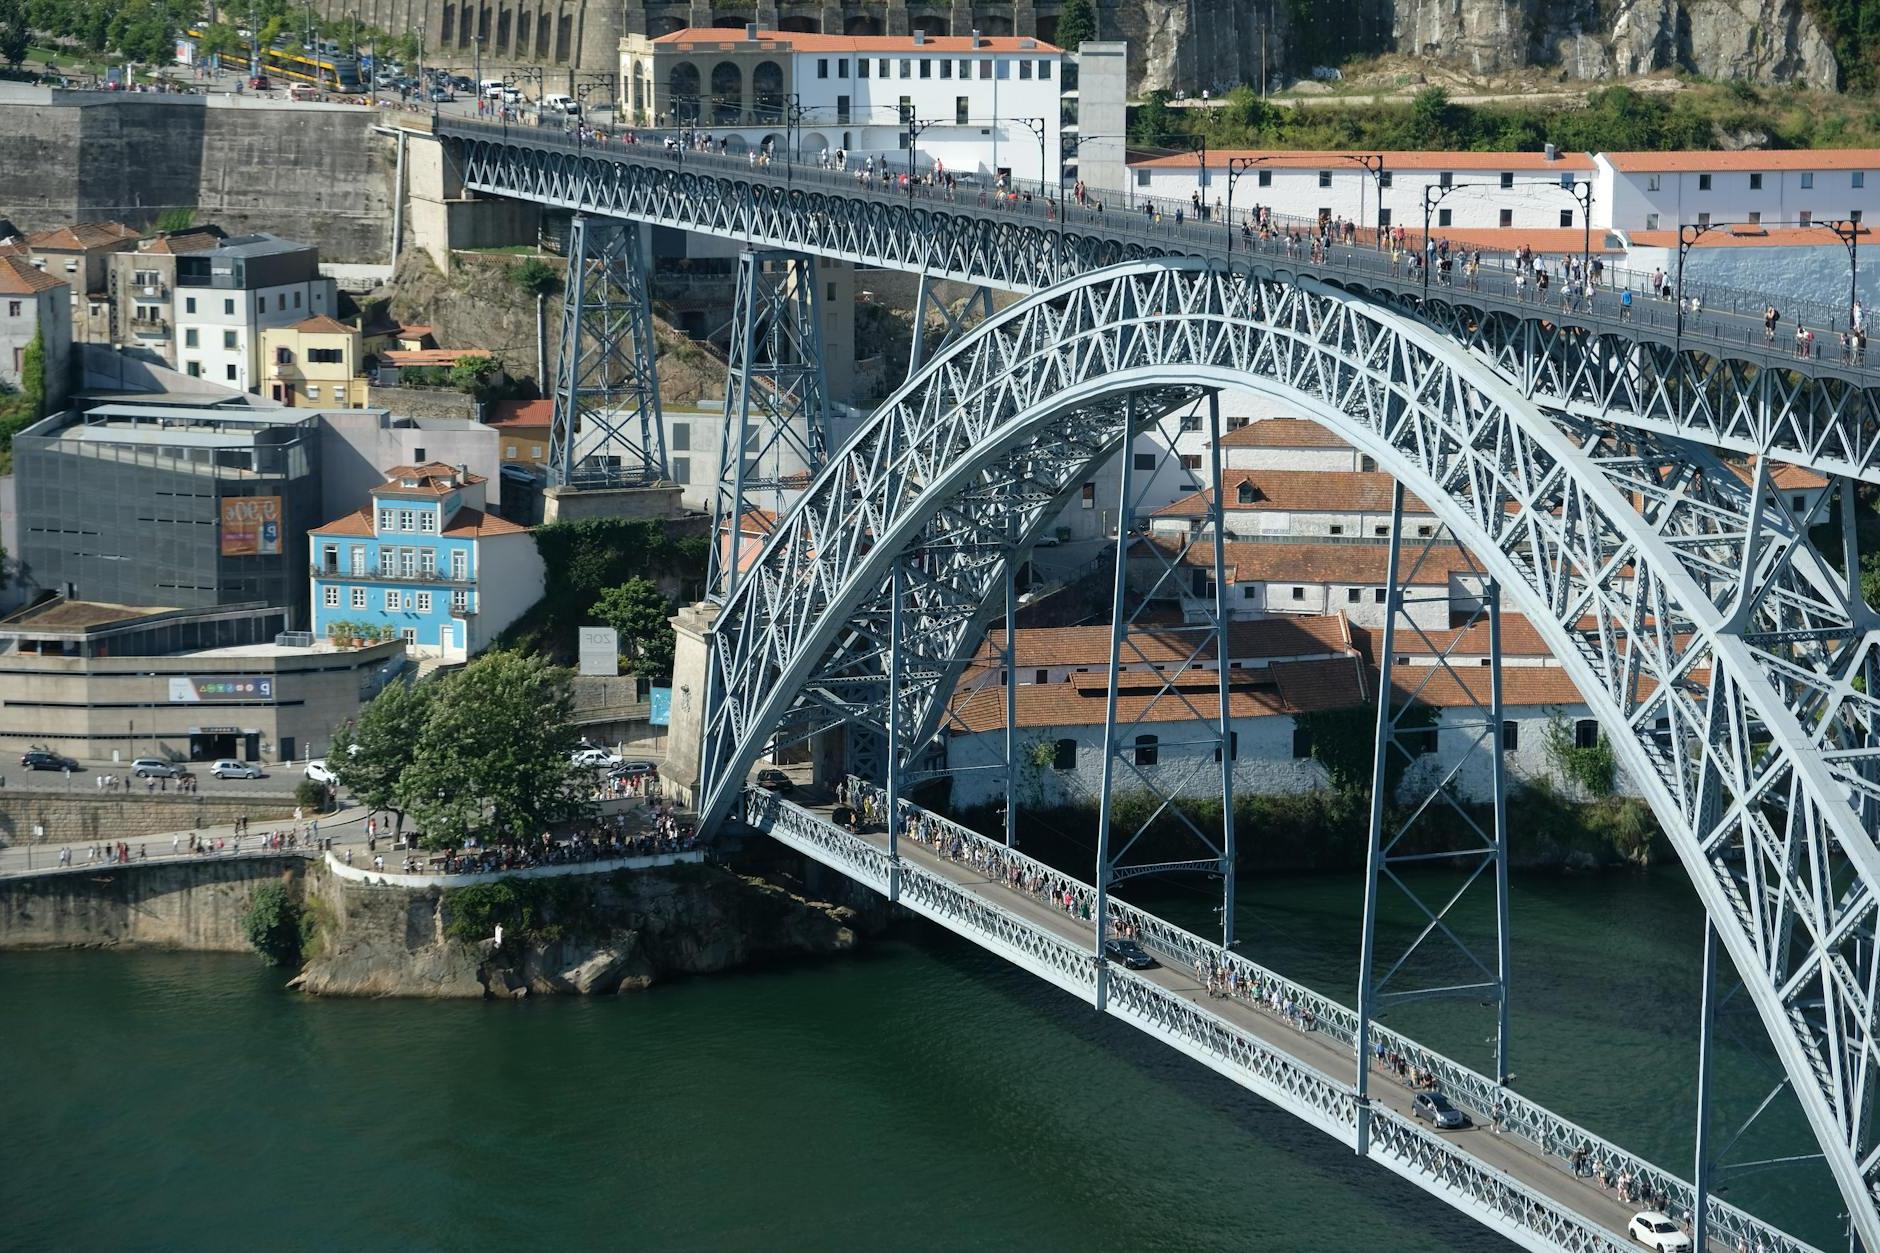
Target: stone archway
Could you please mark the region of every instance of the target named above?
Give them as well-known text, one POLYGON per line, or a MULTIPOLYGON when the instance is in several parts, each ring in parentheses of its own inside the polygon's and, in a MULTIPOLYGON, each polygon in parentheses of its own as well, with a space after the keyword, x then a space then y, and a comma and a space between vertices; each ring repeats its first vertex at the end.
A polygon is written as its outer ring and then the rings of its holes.
POLYGON ((722 61, 713 66, 709 85, 710 125, 736 125, 744 121, 744 100, 743 71, 736 62, 722 61))

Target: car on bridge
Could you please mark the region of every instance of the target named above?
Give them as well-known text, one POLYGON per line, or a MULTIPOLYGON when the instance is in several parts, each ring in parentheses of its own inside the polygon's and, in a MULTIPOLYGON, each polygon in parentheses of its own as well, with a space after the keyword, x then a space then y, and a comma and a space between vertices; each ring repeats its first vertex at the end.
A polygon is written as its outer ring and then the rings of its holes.
POLYGON ((234 759, 221 759, 213 762, 208 771, 218 779, 260 779, 264 775, 258 766, 234 759))
POLYGON ((75 771, 79 769, 79 762, 45 750, 33 750, 24 754, 21 759, 21 766, 29 770, 75 771))
POLYGON ((1436 1129, 1451 1130, 1467 1127, 1470 1121, 1465 1113, 1451 1104, 1441 1092, 1419 1092, 1413 1100, 1413 1114, 1416 1119, 1430 1121, 1436 1129))
POLYGON ((1692 1241, 1679 1226, 1664 1214, 1654 1211, 1644 1211, 1635 1215, 1628 1227, 1628 1235, 1649 1249, 1657 1250, 1661 1253, 1688 1253, 1692 1248, 1692 1241))
POLYGON ((184 773, 181 767, 162 759, 152 758, 135 759, 131 765, 131 771, 137 778, 175 778, 184 773))
POLYGON ((1103 948, 1104 955, 1107 959, 1132 970, 1143 970, 1153 968, 1158 964, 1138 942, 1128 939, 1110 939, 1105 941, 1103 948))
POLYGON ((783 770, 768 768, 759 772, 755 784, 762 789, 786 795, 795 792, 796 783, 783 770))

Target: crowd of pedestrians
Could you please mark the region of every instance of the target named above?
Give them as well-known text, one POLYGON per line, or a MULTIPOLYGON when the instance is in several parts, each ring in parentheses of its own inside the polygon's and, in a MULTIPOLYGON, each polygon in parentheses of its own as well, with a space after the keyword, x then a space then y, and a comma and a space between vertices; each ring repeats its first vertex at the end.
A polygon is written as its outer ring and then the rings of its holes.
MULTIPOLYGON (((439 873, 447 875, 508 872, 551 866, 584 864, 691 851, 700 846, 692 830, 669 821, 645 832, 631 833, 607 823, 560 840, 547 832, 531 840, 480 848, 473 845, 450 850, 426 860, 414 851, 406 854, 401 868, 404 873, 439 873)), ((384 856, 373 852, 374 869, 385 870, 384 856)), ((349 850, 346 864, 352 864, 349 850)))

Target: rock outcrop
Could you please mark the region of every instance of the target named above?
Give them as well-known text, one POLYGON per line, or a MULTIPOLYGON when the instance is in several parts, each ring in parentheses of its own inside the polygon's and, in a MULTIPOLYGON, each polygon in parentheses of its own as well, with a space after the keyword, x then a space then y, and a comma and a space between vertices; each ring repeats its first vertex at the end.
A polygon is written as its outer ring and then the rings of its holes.
POLYGON ((322 875, 310 888, 321 921, 314 953, 292 985, 314 995, 474 998, 553 994, 597 995, 639 989, 670 975, 712 973, 767 960, 845 952, 856 944, 859 921, 853 909, 806 900, 768 882, 709 865, 556 880, 529 931, 507 926, 502 944, 453 936, 451 894, 356 885, 322 875))

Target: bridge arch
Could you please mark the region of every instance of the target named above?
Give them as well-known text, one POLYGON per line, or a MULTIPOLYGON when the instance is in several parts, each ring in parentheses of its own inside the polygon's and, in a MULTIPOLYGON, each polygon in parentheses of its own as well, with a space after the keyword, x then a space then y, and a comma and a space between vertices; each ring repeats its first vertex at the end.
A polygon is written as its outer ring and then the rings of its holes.
POLYGON ((1805 528, 1757 476, 1749 485, 1702 450, 1657 436, 1542 413, 1491 367, 1432 330, 1350 294, 1269 269, 1231 270, 1196 260, 1157 260, 1098 270, 1008 308, 954 344, 899 390, 844 447, 777 528, 712 630, 698 801, 705 824, 723 817, 764 746, 783 728, 886 723, 885 630, 898 581, 903 612, 919 623, 896 706, 910 746, 924 742, 1004 574, 1079 482, 1124 445, 1129 404, 1147 417, 1220 386, 1265 391, 1335 429, 1429 506, 1480 559, 1559 656, 1666 828, 1768 1031, 1865 1243, 1880 1248, 1871 1181, 1875 1169, 1872 950, 1880 858, 1855 798, 1874 794, 1865 759, 1840 750, 1871 743, 1877 721, 1852 682, 1872 669, 1874 618, 1800 539, 1805 528), (915 553, 918 575, 894 578, 915 553))

